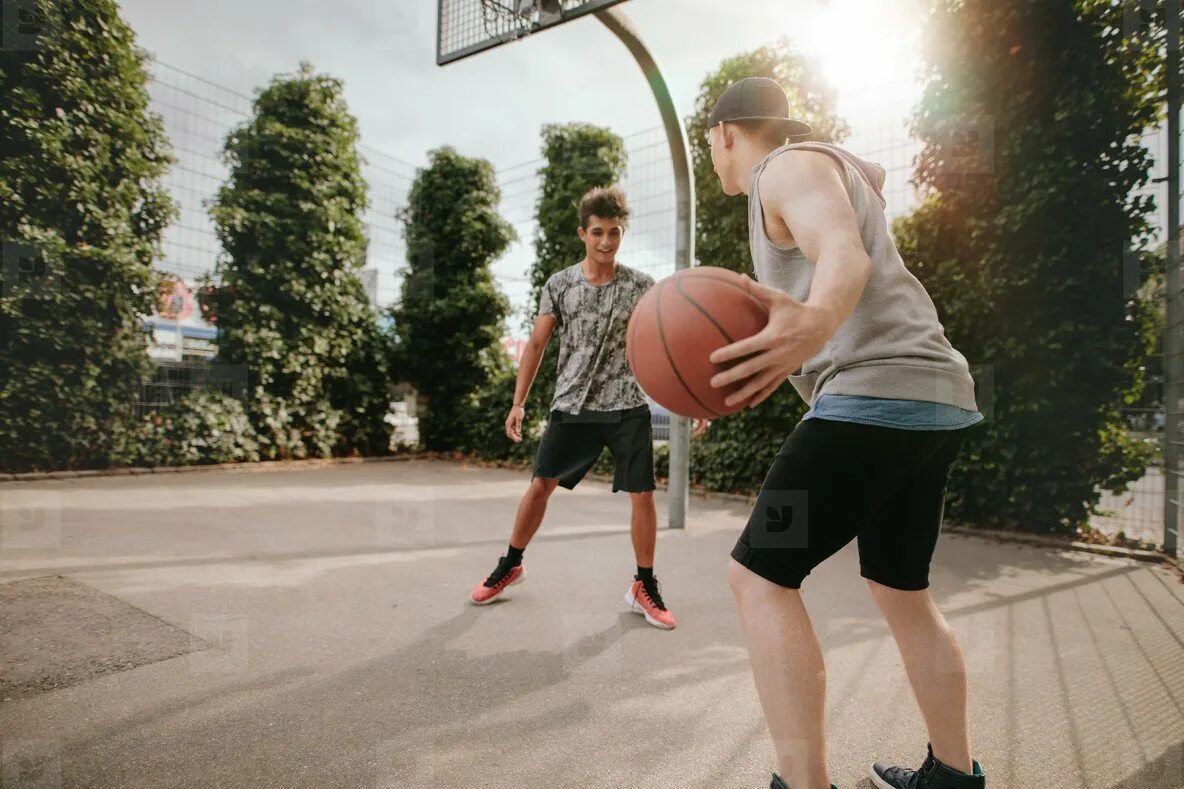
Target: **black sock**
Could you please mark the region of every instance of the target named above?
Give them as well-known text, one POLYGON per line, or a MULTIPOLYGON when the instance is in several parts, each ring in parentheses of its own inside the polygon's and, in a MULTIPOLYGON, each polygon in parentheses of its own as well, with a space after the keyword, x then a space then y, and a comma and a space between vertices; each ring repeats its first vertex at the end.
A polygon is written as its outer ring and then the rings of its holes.
POLYGON ((516 549, 511 544, 508 548, 507 557, 510 566, 516 566, 521 563, 524 553, 524 549, 516 549))
POLYGON ((653 571, 653 567, 644 567, 638 566, 637 571, 637 579, 647 583, 654 581, 653 571))

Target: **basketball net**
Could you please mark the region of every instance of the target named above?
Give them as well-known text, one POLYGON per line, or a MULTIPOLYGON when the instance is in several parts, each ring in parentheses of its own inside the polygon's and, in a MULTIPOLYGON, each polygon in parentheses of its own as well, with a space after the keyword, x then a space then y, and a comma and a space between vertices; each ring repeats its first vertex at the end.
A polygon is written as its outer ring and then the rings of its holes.
POLYGON ((538 10, 533 3, 523 3, 518 0, 480 0, 483 24, 488 38, 500 38, 508 34, 514 39, 520 39, 530 33, 538 10), (523 10, 519 10, 518 6, 522 6, 523 10))

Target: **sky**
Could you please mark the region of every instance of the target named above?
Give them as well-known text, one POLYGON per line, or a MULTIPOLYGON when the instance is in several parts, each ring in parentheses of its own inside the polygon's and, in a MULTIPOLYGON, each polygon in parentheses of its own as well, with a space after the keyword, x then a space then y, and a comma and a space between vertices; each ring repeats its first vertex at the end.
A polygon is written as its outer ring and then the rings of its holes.
MULTIPOLYGON (((498 170, 503 189, 503 211, 516 225, 521 238, 492 269, 518 314, 529 314, 527 274, 531 263, 532 169, 523 165, 539 158, 540 129, 545 123, 586 121, 628 136, 661 126, 650 88, 624 46, 594 17, 585 17, 442 68, 435 65, 437 0, 204 0, 119 0, 120 11, 136 33, 139 44, 168 66, 155 69, 178 84, 161 109, 177 148, 184 228, 170 228, 182 251, 206 266, 212 237, 201 199, 224 174, 211 157, 236 113, 248 113, 252 94, 277 74, 293 72, 302 60, 342 80, 349 109, 358 119, 362 141, 385 182, 372 185, 372 263, 378 270, 380 303, 390 303, 398 294, 397 268, 403 264, 393 213, 409 180, 433 148, 449 144, 465 155, 488 159, 498 170), (195 118, 196 92, 211 96, 234 111, 220 118, 195 118), (206 161, 190 162, 193 146, 201 144, 206 161), (185 72, 220 87, 212 94, 185 72), (186 132, 201 132, 191 145, 186 132)), ((913 195, 907 183, 916 146, 902 127, 921 94, 918 78, 923 0, 629 0, 616 7, 630 18, 662 68, 681 117, 691 113, 701 80, 725 58, 787 36, 837 88, 837 110, 853 128, 847 147, 888 167, 889 217, 908 211, 913 195)), ((622 250, 622 260, 662 258, 673 243, 671 216, 653 216, 648 235, 632 232, 622 250)), ((632 145, 646 144, 646 171, 667 179, 669 166, 661 133, 629 137, 632 145)), ((1162 140, 1153 136, 1148 143, 1162 161, 1162 140)), ((662 209, 667 195, 656 195, 648 207, 662 209)))
MULTIPOLYGON (((624 133, 660 125, 660 119, 645 80, 623 46, 594 18, 586 17, 443 68, 435 65, 436 0, 261 0, 121 0, 120 7, 142 45, 166 62, 248 95, 278 72, 292 71, 301 59, 344 80, 347 101, 370 145, 414 164, 423 164, 428 150, 446 143, 503 167, 538 157, 538 130, 544 123, 591 120, 624 133)), ((916 28, 920 18, 916 0, 736 0, 631 0, 617 7, 631 18, 661 65, 681 115, 690 113, 702 77, 725 57, 787 35, 804 48, 834 51, 831 66, 846 95, 848 113, 875 93, 882 102, 886 70, 895 82, 891 99, 903 94, 915 52, 905 32, 916 28)))
MULTIPOLYGON (((548 122, 590 121, 624 135, 660 126, 661 120, 648 85, 626 48, 596 19, 590 16, 441 68, 435 64, 437 12, 435 0, 231 0, 119 0, 123 16, 137 34, 138 43, 162 62, 249 97, 277 73, 292 72, 301 60, 344 81, 345 98, 367 146, 392 158, 388 164, 406 174, 425 163, 430 149, 449 144, 463 154, 485 158, 501 171, 539 158, 540 128, 548 122)), ((802 52, 813 55, 838 91, 839 110, 857 131, 889 124, 899 127, 920 94, 916 78, 921 4, 916 0, 631 0, 616 7, 631 19, 662 68, 681 117, 691 113, 701 79, 727 57, 788 36, 802 52)), ((518 244, 494 269, 518 310, 525 307, 525 273, 530 263, 529 243, 518 244)), ((396 292, 393 273, 384 269, 379 280, 386 301, 396 292)))

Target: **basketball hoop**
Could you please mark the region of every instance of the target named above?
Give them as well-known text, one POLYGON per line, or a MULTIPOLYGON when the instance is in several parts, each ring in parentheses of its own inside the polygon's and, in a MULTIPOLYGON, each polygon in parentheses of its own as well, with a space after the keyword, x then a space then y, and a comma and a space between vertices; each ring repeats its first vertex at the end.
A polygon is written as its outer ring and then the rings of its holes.
POLYGON ((513 41, 524 37, 530 33, 533 26, 534 0, 508 0, 504 3, 497 0, 480 0, 482 21, 485 32, 490 40, 513 41), (507 3, 514 3, 513 7, 507 3))
POLYGON ((499 46, 517 41, 527 36, 611 7, 624 0, 438 0, 437 65, 444 65, 499 46))

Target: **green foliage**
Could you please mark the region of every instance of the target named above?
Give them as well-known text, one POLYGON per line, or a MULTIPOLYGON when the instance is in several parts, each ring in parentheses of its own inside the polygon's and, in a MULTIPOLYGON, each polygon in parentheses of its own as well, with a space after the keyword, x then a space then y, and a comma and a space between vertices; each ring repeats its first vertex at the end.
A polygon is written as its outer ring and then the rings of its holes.
MULTIPOLYGON (((585 123, 547 124, 542 128, 542 153, 546 162, 539 172, 542 178, 541 189, 536 211, 535 260, 530 271, 531 289, 528 320, 524 324, 528 333, 533 326, 535 312, 543 286, 551 275, 582 260, 585 255, 584 242, 578 237, 578 207, 580 199, 591 189, 616 184, 625 176, 627 154, 622 139, 608 129, 585 123)), ((526 405, 527 419, 536 425, 546 418, 554 392, 559 345, 557 330, 549 342, 526 405)), ((629 237, 626 229, 621 256, 627 260, 629 237)))
POLYGON ((331 456, 343 419, 342 412, 333 408, 327 398, 312 399, 307 392, 299 392, 290 398, 279 397, 257 386, 254 399, 251 403, 251 412, 263 456, 272 459, 301 459, 331 456))
POLYGON ((1097 485, 1117 489, 1141 475, 1147 453, 1124 435, 1118 408, 1136 400, 1143 386, 1142 371, 1154 341, 1155 310, 1123 283, 1124 253, 1146 243, 1150 198, 1131 195, 1147 182, 1149 159, 1138 138, 1156 119, 1155 91, 1144 78, 1148 60, 1122 46, 1123 8, 1107 2, 1032 3, 1021 0, 941 0, 930 20, 926 93, 913 121, 924 146, 915 177, 930 193, 916 212, 896 225, 897 244, 905 260, 934 298, 951 341, 977 366, 979 382, 993 380, 993 388, 979 393, 980 408, 991 412, 989 422, 970 437, 950 484, 949 515, 965 522, 1043 532, 1072 529, 1084 523, 1098 499, 1097 485))
MULTIPOLYGON (((747 223, 747 199, 725 196, 713 168, 707 139, 707 120, 717 99, 730 84, 749 76, 764 76, 777 80, 785 89, 789 100, 791 116, 809 122, 815 130, 808 140, 839 143, 849 130, 845 122, 834 113, 834 90, 819 78, 820 71, 794 52, 784 39, 773 44, 726 59, 703 80, 693 115, 686 120, 692 151, 697 203, 696 251, 699 263, 749 274, 752 270, 747 223)), ((690 481, 713 490, 745 492, 759 488, 775 455, 807 408, 791 386, 785 383, 760 406, 716 420, 704 435, 691 440, 690 481)))
POLYGON ((691 441, 690 464, 690 482, 711 490, 744 493, 755 491, 759 489, 776 455, 807 409, 790 385, 786 384, 755 409, 749 409, 715 420, 707 432, 691 441))
MULTIPOLYGON (((1110 67, 1120 69, 1132 95, 1141 103, 1148 96, 1154 97, 1153 110, 1161 122, 1166 115, 1166 79, 1168 35, 1165 16, 1167 3, 1148 0, 1131 0, 1125 3, 1112 0, 1076 0, 1076 4, 1083 16, 1096 24, 1097 38, 1110 67)), ((1184 23, 1184 6, 1181 6, 1181 22, 1184 23)), ((1180 65, 1184 76, 1184 61, 1180 65)))
POLYGON ((147 368, 147 340, 139 322, 153 310, 157 285, 151 262, 159 256, 162 231, 176 210, 159 181, 172 160, 160 118, 149 111, 145 56, 112 0, 39 1, 25 5, 32 14, 22 32, 40 31, 27 47, 0 49, 0 224, 1 276, 0 291, 0 470, 97 468, 126 461, 138 381, 147 368))
POLYGON ((660 479, 668 479, 669 475, 669 456, 670 452, 668 443, 655 445, 654 452, 655 476, 660 479))
POLYGON ((511 360, 500 346, 488 348, 481 358, 485 379, 470 395, 462 400, 456 415, 463 437, 456 448, 489 460, 531 461, 537 448, 542 426, 540 420, 523 422, 523 442, 513 443, 504 433, 504 419, 508 412, 507 397, 513 393, 517 372, 511 360))
POLYGON ((500 195, 492 166, 485 160, 465 158, 448 146, 429 153, 429 166, 419 171, 410 193, 408 206, 402 213, 408 252, 408 271, 403 280, 401 304, 391 310, 395 325, 390 347, 391 367, 427 401, 427 413, 419 421, 420 443, 429 451, 453 450, 482 443, 488 433, 508 443, 500 424, 512 396, 512 384, 494 393, 487 388, 507 367, 501 343, 510 302, 496 287, 490 268, 515 237, 512 227, 496 212, 500 195), (479 403, 485 410, 474 415, 479 403))
POLYGON ((343 100, 341 82, 302 65, 298 75, 276 77, 255 99, 253 117, 227 135, 224 157, 232 172, 210 209, 224 252, 213 278, 200 293, 201 304, 219 327, 219 362, 247 366, 250 385, 249 412, 267 458, 325 457, 334 454, 386 452, 389 430, 383 421, 390 400, 384 350, 374 313, 357 273, 365 263, 366 242, 362 214, 368 204, 357 151, 357 127, 343 100))
POLYGON ((260 444, 241 401, 220 393, 202 391, 186 396, 172 412, 146 414, 139 432, 137 464, 150 466, 189 465, 258 461, 260 444))

